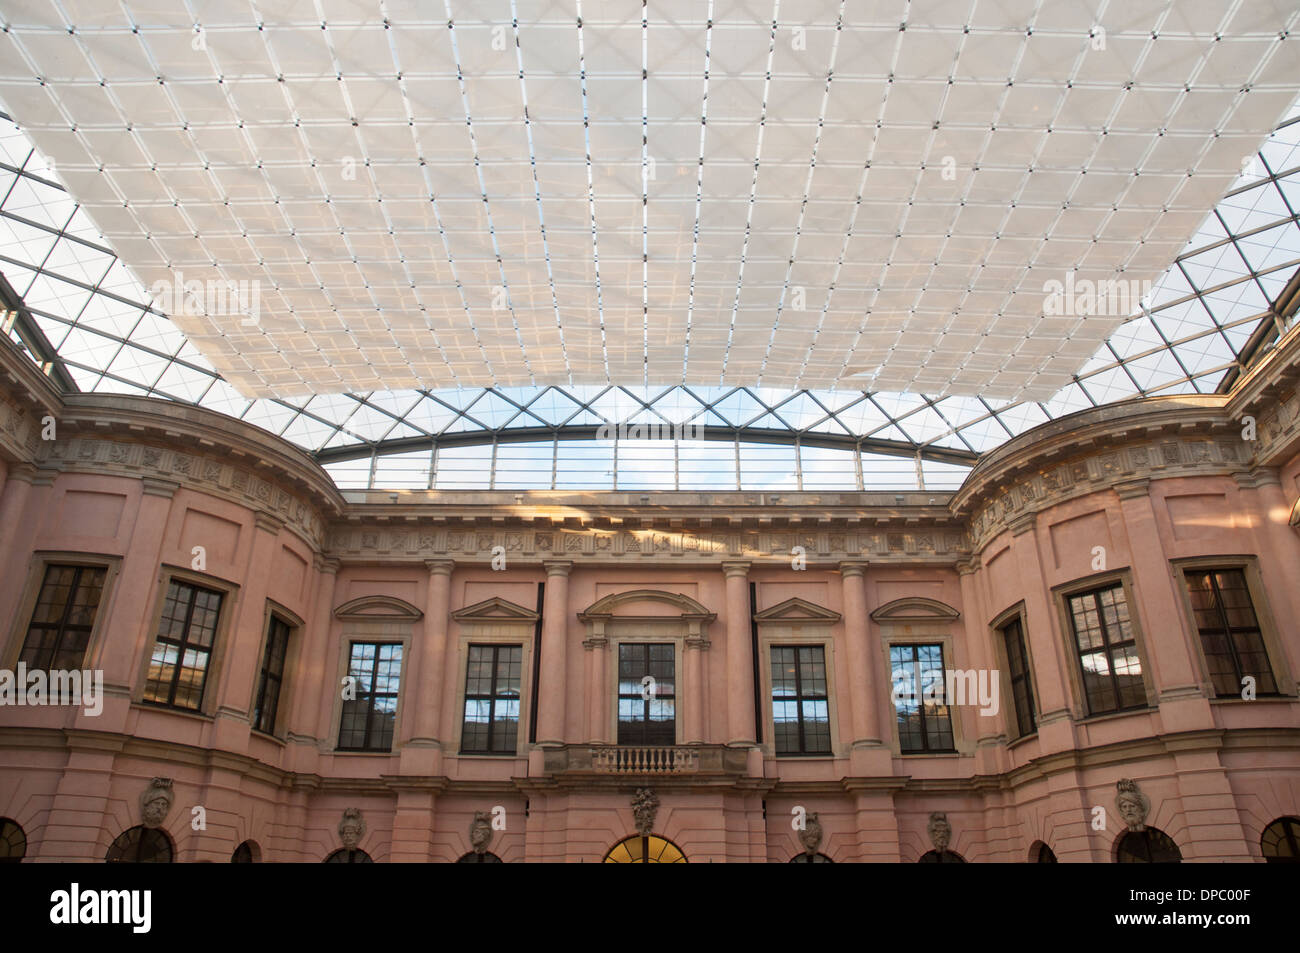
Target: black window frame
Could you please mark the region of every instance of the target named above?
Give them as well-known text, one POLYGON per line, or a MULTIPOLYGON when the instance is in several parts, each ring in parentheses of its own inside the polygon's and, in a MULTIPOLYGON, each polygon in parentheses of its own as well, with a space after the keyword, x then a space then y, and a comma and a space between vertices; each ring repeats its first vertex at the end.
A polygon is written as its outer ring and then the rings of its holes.
POLYGON ((827 669, 825 647, 821 644, 803 644, 771 643, 769 647, 770 698, 773 721, 773 750, 778 757, 824 756, 833 754, 829 692, 830 673, 827 669), (826 716, 825 747, 809 748, 805 727, 804 702, 821 702, 825 704, 826 716), (794 701, 797 718, 797 750, 782 750, 782 734, 777 730, 776 709, 778 702, 794 701), (777 699, 776 694, 778 661, 775 656, 778 651, 794 651, 795 695, 777 699), (803 652, 815 652, 820 654, 824 691, 821 695, 803 692, 803 652))
POLYGON ((1300 863, 1300 817, 1292 816, 1281 816, 1269 823, 1261 833, 1260 840, 1261 853, 1266 863, 1300 863), (1290 854, 1281 854, 1276 852, 1276 846, 1283 841, 1287 843, 1290 854), (1269 854, 1270 846, 1275 852, 1269 854))
POLYGON ((70 670, 83 668, 86 656, 103 601, 108 579, 108 566, 51 561, 46 563, 29 618, 18 661, 24 663, 29 670, 70 670), (48 586, 52 585, 51 576, 52 572, 73 570, 73 577, 57 623, 37 623, 36 615, 48 586), (76 595, 81 588, 83 572, 101 573, 98 592, 89 623, 75 623, 70 621, 76 595), (57 666, 53 663, 70 650, 64 647, 69 634, 84 634, 84 641, 77 664, 73 666, 57 666), (43 651, 31 644, 34 630, 48 631, 52 628, 54 632, 53 643, 43 651), (47 659, 28 657, 46 653, 47 659))
POLYGON ((461 754, 500 756, 517 756, 519 741, 519 730, 523 714, 523 645, 519 643, 470 643, 467 647, 467 659, 464 692, 462 700, 461 754), (484 750, 465 747, 468 705, 469 701, 487 701, 489 705, 489 715, 487 725, 487 746, 484 750), (470 666, 474 661, 474 650, 489 650, 491 654, 491 681, 489 694, 470 693, 470 666), (507 722, 506 718, 497 719, 497 702, 513 700, 516 704, 517 712, 514 721, 514 743, 508 747, 493 747, 497 739, 498 721, 507 722), (501 649, 513 650, 518 656, 512 661, 516 667, 518 688, 514 696, 498 693, 498 680, 501 649))
POLYGON ((1016 729, 1020 738, 1027 737, 1037 732, 1037 711, 1033 693, 1032 677, 1023 617, 1017 615, 1002 623, 998 630, 1002 639, 1012 700, 1016 716, 1016 729), (1021 706, 1021 690, 1023 690, 1025 705, 1021 706), (1014 644, 1016 651, 1012 651, 1014 644))
POLYGON ((676 745, 677 720, 678 712, 676 702, 677 668, 677 655, 676 644, 672 642, 639 642, 621 642, 618 647, 616 699, 617 745, 622 746, 651 747, 664 747, 676 745), (657 677, 655 690, 648 698, 640 686, 645 675, 654 676, 651 648, 664 647, 669 649, 671 656, 673 692, 665 693, 658 687, 662 682, 657 677), (644 649, 644 658, 633 660, 644 664, 644 674, 637 682, 638 687, 635 692, 626 693, 621 690, 623 679, 623 655, 625 651, 644 649), (671 700, 673 717, 671 722, 655 722, 650 718, 651 704, 671 700), (643 705, 640 719, 626 722, 622 716, 623 701, 640 701, 643 705), (666 741, 651 737, 654 725, 663 725, 662 731, 668 736, 666 741), (630 726, 640 726, 641 740, 632 740, 634 732, 630 726))
POLYGON ((124 831, 116 837, 105 853, 105 863, 172 863, 175 859, 175 848, 169 835, 161 829, 137 825, 124 831))
POLYGON ((899 739, 899 750, 901 755, 956 754, 956 736, 952 716, 951 705, 946 697, 947 673, 947 662, 943 642, 897 642, 889 644, 891 688, 894 684, 894 652, 898 649, 910 650, 914 676, 919 674, 920 659, 918 650, 922 648, 937 648, 939 652, 939 662, 944 681, 943 691, 942 718, 947 722, 947 732, 951 745, 947 747, 931 746, 925 706, 931 703, 924 700, 924 688, 917 677, 914 682, 915 690, 921 698, 920 717, 922 748, 907 747, 902 732, 897 727, 900 711, 898 701, 894 701, 895 724, 899 739))
POLYGON ((381 659, 380 652, 376 651, 372 660, 369 683, 373 689, 369 691, 358 690, 354 700, 344 700, 340 716, 339 736, 336 750, 348 752, 391 752, 396 733, 397 712, 400 705, 401 678, 405 660, 405 645, 402 641, 388 640, 349 639, 346 675, 352 676, 355 649, 359 646, 373 646, 377 649, 394 646, 398 651, 397 689, 390 692, 374 692, 373 688, 381 661, 393 661, 381 659), (367 715, 362 746, 348 746, 343 744, 344 720, 348 715, 347 706, 350 702, 361 703, 364 698, 370 702, 366 708, 367 715), (372 736, 376 729, 374 724, 376 711, 373 702, 376 697, 392 698, 394 702, 393 729, 387 745, 376 745, 372 736))
POLYGON ((1249 578, 1244 566, 1189 566, 1182 569, 1184 581, 1191 602, 1192 620, 1216 698, 1240 698, 1243 690, 1242 680, 1247 674, 1256 678, 1256 695, 1281 696, 1277 677, 1264 636, 1264 632, 1250 587, 1249 578), (1235 626, 1229 621, 1218 578, 1219 574, 1236 574, 1242 580, 1240 590, 1244 593, 1254 622, 1254 626, 1235 626), (1192 576, 1204 576, 1208 578, 1219 625, 1217 629, 1205 630, 1198 620, 1192 576), (1222 637, 1228 649, 1227 657, 1231 662, 1236 678, 1233 689, 1226 691, 1218 684, 1217 675, 1210 661, 1211 656, 1222 657, 1222 652, 1210 652, 1205 640, 1216 636, 1222 637), (1261 688, 1261 673, 1243 671, 1237 641, 1237 635, 1252 636, 1257 641, 1253 651, 1264 658, 1267 668, 1267 675, 1272 685, 1271 689, 1261 688))
POLYGON ((164 609, 174 587, 184 587, 189 589, 182 635, 179 641, 162 634, 163 621, 162 614, 158 617, 151 653, 148 659, 144 686, 141 700, 146 704, 188 712, 202 712, 207 692, 207 686, 217 648, 228 593, 173 575, 167 581, 168 589, 163 602, 164 609), (152 661, 161 645, 176 647, 176 659, 168 685, 166 701, 149 697, 152 679, 148 673, 152 670, 152 661), (175 700, 182 672, 187 670, 183 660, 190 649, 205 656, 197 692, 197 701, 193 706, 177 704, 175 700), (217 600, 209 644, 205 646, 200 642, 191 640, 196 603, 200 593, 215 596, 217 600))
POLYGON ((1141 831, 1126 831, 1121 834, 1115 845, 1116 863, 1182 863, 1181 850, 1173 839, 1163 831, 1155 827, 1147 826, 1141 831))
POLYGON ((1138 637, 1138 627, 1130 609, 1127 589, 1121 579, 1114 580, 1075 590, 1063 594, 1065 616, 1069 627, 1070 643, 1079 681, 1082 703, 1087 717, 1101 716, 1149 709, 1145 677, 1146 664, 1138 637), (1084 665, 1084 657, 1101 652, 1106 656, 1109 691, 1115 707, 1094 708, 1088 689, 1088 675, 1084 665), (1121 704, 1123 696, 1115 666, 1116 653, 1131 648, 1140 668, 1138 680, 1141 687, 1139 699, 1130 704, 1121 704), (1073 600, 1091 598, 1100 627, 1102 642, 1099 648, 1084 648, 1080 642, 1080 635, 1075 617, 1073 600), (1129 630, 1129 636, 1121 641, 1112 641, 1102 605, 1101 596, 1108 592, 1116 592, 1123 602, 1129 630))
POLYGON ((296 627, 273 611, 269 616, 265 646, 259 671, 258 691, 252 714, 252 729, 261 733, 274 736, 279 713, 279 705, 283 696, 285 668, 287 664, 288 646, 296 627), (271 664, 274 658, 275 642, 280 635, 279 671, 272 671, 271 664), (275 685, 275 694, 268 713, 266 709, 266 695, 269 684, 273 681, 275 685))

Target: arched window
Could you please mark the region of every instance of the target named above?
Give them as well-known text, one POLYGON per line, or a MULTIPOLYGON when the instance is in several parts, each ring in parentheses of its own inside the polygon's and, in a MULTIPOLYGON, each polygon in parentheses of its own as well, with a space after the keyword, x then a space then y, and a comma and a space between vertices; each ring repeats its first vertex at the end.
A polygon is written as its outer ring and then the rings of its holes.
POLYGON ((639 836, 624 839, 612 847, 605 857, 603 863, 686 863, 687 861, 682 851, 669 840, 655 835, 639 836))
POLYGON ((967 863, 960 854, 950 850, 941 851, 931 850, 921 856, 918 861, 920 863, 967 863))
POLYGON ((121 833, 109 847, 105 857, 105 862, 148 863, 171 863, 173 859, 173 846, 170 838, 164 830, 137 825, 121 833))
POLYGON ((324 863, 358 863, 365 864, 374 863, 369 854, 363 850, 342 848, 333 852, 325 859, 324 863))
POLYGON ((239 845, 232 854, 231 863, 256 863, 261 862, 261 853, 259 845, 254 841, 250 840, 246 840, 239 845))
POLYGON ((789 863, 833 863, 832 859, 826 855, 819 852, 812 855, 803 852, 790 859, 789 863))
POLYGON ((495 854, 489 852, 479 853, 472 851, 461 856, 455 863, 503 863, 495 854))
POLYGON ((8 817, 0 818, 0 863, 16 863, 21 862, 25 855, 27 844, 25 833, 20 825, 8 817))
POLYGON ((1267 862, 1278 863, 1300 863, 1300 818, 1289 816, 1276 819, 1265 828, 1261 837, 1261 851, 1267 862))
POLYGON ((1037 863, 1057 863, 1058 859, 1050 847, 1044 842, 1038 841, 1031 847, 1030 854, 1030 862, 1037 863))
POLYGON ((1118 841, 1116 851, 1116 861, 1120 863, 1181 863, 1181 853, 1175 842, 1162 831, 1153 827, 1147 827, 1144 831, 1138 832, 1129 831, 1123 834, 1118 841))

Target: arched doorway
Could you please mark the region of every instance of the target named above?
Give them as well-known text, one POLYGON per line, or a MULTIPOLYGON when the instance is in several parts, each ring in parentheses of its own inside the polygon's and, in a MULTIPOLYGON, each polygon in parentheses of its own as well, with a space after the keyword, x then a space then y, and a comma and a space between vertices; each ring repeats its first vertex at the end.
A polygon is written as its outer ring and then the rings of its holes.
POLYGON ((1116 863, 1181 863, 1181 853, 1175 842, 1167 834, 1156 828, 1148 826, 1141 832, 1128 831, 1122 834, 1116 844, 1116 863))
POLYGON ((684 854, 675 844, 665 838, 651 834, 628 837, 614 845, 604 858, 603 863, 688 863, 684 854))

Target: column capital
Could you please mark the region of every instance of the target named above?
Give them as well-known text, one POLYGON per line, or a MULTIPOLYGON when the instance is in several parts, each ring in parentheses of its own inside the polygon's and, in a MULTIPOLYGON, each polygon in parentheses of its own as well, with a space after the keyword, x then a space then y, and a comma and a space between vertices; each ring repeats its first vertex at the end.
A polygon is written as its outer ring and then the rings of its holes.
POLYGON ((846 560, 840 562, 838 566, 839 571, 842 577, 847 578, 864 576, 865 572, 869 565, 869 561, 865 560, 846 560))
POLYGON ((1149 493, 1150 481, 1147 477, 1116 483, 1114 489, 1120 500, 1124 500, 1143 497, 1147 497, 1149 493))
POLYGON ((1031 511, 1013 519, 1008 526, 1014 536, 1019 536, 1034 530, 1036 525, 1037 515, 1037 511, 1031 511))
POLYGON ((955 567, 958 573, 962 576, 973 574, 982 568, 982 562, 979 556, 978 555, 956 560, 955 567))
POLYGON ((750 561, 725 561, 721 563, 724 574, 728 578, 737 577, 746 578, 751 565, 750 561))
POLYGON ((254 523, 256 528, 263 530, 274 536, 278 535, 285 524, 284 521, 269 511, 259 510, 254 513, 254 523))
POLYGON ((1266 486, 1282 486, 1278 469, 1271 467, 1257 467, 1247 471, 1236 471, 1232 475, 1239 487, 1243 489, 1253 489, 1266 486))
POLYGON ((313 567, 317 572, 331 574, 337 574, 341 565, 339 559, 332 557, 315 554, 313 558, 313 567))
POLYGON ((158 496, 170 499, 178 489, 180 485, 176 482, 149 477, 142 477, 141 482, 144 495, 158 496))
POLYGON ((25 462, 9 464, 8 479, 32 484, 36 479, 39 472, 36 466, 25 462))
POLYGON ((570 573, 573 566, 573 562, 569 560, 544 560, 543 565, 548 576, 562 576, 567 577, 570 573))
POLYGON ((453 571, 455 567, 455 561, 452 559, 428 559, 423 562, 431 575, 444 575, 449 576, 453 571))

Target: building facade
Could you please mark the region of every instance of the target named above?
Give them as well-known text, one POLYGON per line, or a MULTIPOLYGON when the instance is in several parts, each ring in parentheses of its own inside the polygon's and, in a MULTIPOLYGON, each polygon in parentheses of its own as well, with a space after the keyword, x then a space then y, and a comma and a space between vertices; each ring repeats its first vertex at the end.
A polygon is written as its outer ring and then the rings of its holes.
POLYGON ((306 454, 252 426, 198 408, 145 398, 61 393, 6 341, 0 359, 1 668, 13 675, 0 717, 0 848, 28 860, 492 862, 791 862, 1257 861, 1295 854, 1300 825, 1300 336, 1293 332, 1227 396, 1179 396, 1108 405, 1048 423, 987 454, 957 493, 341 492, 306 454), (44 704, 29 680, 33 671, 86 672, 82 704, 44 704), (102 676, 102 697, 86 703, 87 688, 102 676))

